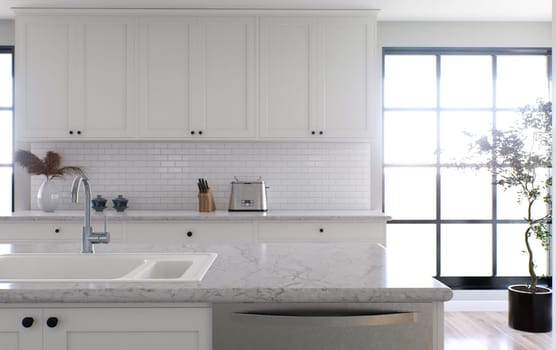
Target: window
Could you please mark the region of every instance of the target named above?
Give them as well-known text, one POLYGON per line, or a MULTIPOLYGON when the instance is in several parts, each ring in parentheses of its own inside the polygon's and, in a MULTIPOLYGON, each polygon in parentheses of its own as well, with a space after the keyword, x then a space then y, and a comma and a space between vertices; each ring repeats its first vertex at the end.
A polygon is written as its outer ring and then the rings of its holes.
POLYGON ((13 118, 14 113, 13 98, 13 47, 6 47, 0 46, 0 213, 12 212, 13 206, 13 118))
MULTIPOLYGON (((493 184, 493 177, 487 169, 482 171, 464 170, 456 166, 467 152, 470 140, 464 132, 486 135, 492 131, 493 126, 500 128, 519 113, 519 108, 534 103, 539 98, 549 101, 551 74, 550 49, 421 49, 385 48, 383 53, 384 183, 384 211, 394 218, 388 227, 388 246, 426 271, 455 288, 501 288, 510 283, 525 281, 527 274, 526 254, 521 254, 524 210, 517 202, 512 193, 505 192, 493 184)), ((539 274, 547 273, 549 255, 538 245, 537 262, 539 274)))

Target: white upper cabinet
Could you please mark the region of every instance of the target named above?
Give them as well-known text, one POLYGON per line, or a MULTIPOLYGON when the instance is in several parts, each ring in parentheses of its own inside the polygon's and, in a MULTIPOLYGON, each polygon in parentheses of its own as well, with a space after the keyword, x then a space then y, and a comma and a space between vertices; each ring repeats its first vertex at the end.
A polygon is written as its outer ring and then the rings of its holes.
POLYGON ((140 34, 140 79, 142 127, 141 135, 146 137, 193 138, 248 138, 256 136, 255 119, 255 67, 255 17, 235 17, 204 16, 200 17, 151 18, 142 20, 140 34))
POLYGON ((86 16, 21 16, 17 18, 16 40, 17 44, 16 67, 16 135, 21 139, 31 138, 58 139, 118 138, 130 136, 134 131, 133 115, 136 114, 133 97, 133 49, 134 31, 133 24, 125 18, 118 17, 86 16))
POLYGON ((311 17, 272 16, 274 17, 263 17, 260 22, 260 103, 261 137, 309 137, 312 131, 317 129, 316 91, 316 47, 316 19, 311 17))
POLYGON ((368 15, 351 15, 347 16, 335 15, 301 17, 297 16, 278 15, 261 18, 260 31, 260 99, 261 137, 282 137, 318 139, 339 138, 352 138, 369 139, 372 135, 372 118, 375 113, 378 80, 376 58, 376 26, 374 16, 368 15))
POLYGON ((16 10, 16 137, 18 141, 49 140, 124 140, 128 139, 193 140, 267 140, 286 139, 323 140, 368 140, 378 137, 378 94, 380 81, 377 64, 375 15, 373 11, 254 11, 198 10, 194 11, 114 10, 27 10, 16 10))

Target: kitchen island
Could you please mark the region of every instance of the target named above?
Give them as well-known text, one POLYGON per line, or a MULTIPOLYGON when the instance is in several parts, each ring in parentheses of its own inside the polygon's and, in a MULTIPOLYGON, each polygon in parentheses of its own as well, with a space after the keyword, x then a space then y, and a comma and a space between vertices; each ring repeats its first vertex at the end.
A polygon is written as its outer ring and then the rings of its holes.
MULTIPOLYGON (((443 302, 452 298, 451 290, 432 278, 415 273, 408 262, 406 274, 399 274, 401 269, 388 266, 386 249, 376 244, 348 243, 318 243, 314 244, 276 244, 230 245, 188 245, 178 246, 111 244, 97 247, 97 253, 102 254, 113 252, 169 252, 174 253, 196 251, 217 253, 218 257, 201 282, 124 282, 118 281, 78 283, 74 282, 40 282, 0 283, 0 302, 7 307, 26 307, 52 305, 108 305, 134 304, 175 306, 197 304, 213 306, 214 349, 242 349, 248 341, 257 348, 263 340, 269 349, 300 348, 305 345, 294 338, 307 334, 308 339, 326 339, 330 337, 342 342, 353 341, 353 346, 344 343, 346 349, 355 349, 364 341, 374 340, 376 349, 441 349, 443 340, 443 302), (373 321, 363 321, 363 325, 349 326, 351 320, 385 315, 386 323, 372 326, 373 321), (313 320, 332 320, 332 324, 312 325, 313 320), (389 315, 402 315, 402 324, 397 324, 389 315), (296 328, 276 326, 276 321, 293 324, 296 328), (386 345, 401 339, 401 343, 386 345), (281 345, 277 338, 287 341, 281 345), (342 321, 347 321, 347 326, 341 326, 342 321)), ((78 244, 2 244, 0 248, 1 253, 78 252, 78 244)), ((329 340, 329 349, 338 346, 329 340)))

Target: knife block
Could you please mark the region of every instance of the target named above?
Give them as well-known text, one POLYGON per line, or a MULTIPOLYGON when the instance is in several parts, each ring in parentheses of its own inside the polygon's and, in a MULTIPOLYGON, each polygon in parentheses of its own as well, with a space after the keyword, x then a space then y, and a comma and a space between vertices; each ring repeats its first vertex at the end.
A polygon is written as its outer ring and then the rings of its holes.
POLYGON ((199 204, 198 207, 199 212, 211 212, 216 210, 215 205, 215 203, 212 191, 210 187, 206 193, 199 193, 198 196, 198 200, 199 204))

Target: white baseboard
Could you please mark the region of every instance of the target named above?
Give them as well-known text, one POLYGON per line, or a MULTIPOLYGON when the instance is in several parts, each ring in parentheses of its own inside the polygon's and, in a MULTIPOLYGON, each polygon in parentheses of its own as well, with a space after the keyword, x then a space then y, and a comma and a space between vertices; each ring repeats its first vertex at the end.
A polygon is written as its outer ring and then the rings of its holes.
POLYGON ((507 290, 453 290, 454 295, 452 299, 445 303, 445 311, 507 311, 507 290))

